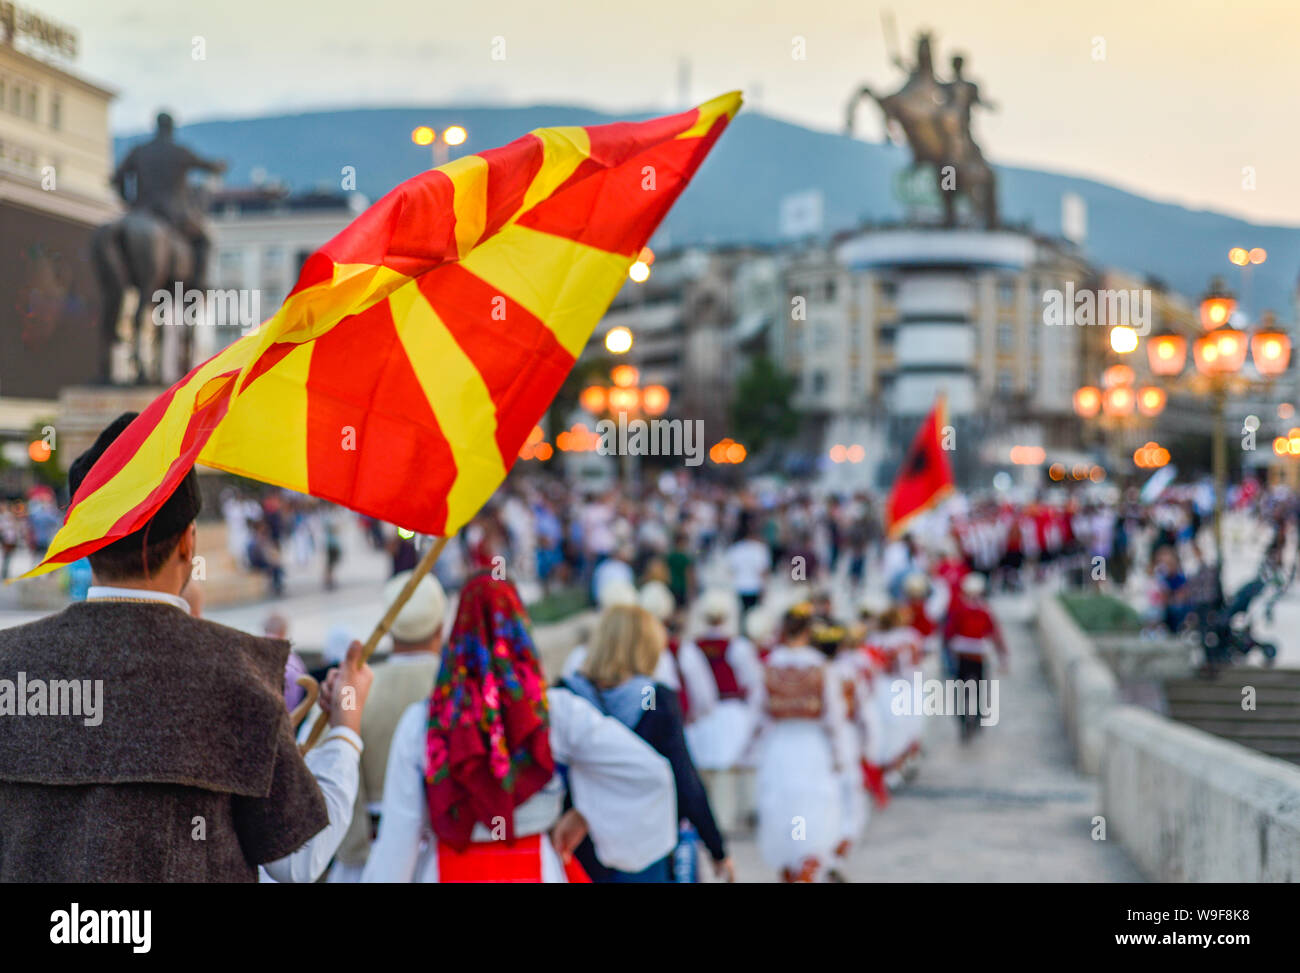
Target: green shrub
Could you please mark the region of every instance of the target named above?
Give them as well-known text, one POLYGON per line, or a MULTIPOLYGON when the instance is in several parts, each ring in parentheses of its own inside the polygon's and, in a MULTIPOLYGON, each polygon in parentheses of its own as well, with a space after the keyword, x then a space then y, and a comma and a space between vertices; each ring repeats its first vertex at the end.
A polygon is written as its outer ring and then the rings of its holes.
POLYGON ((556 590, 542 596, 539 600, 527 606, 529 617, 535 625, 554 623, 581 612, 589 606, 585 589, 581 585, 556 590))
POLYGON ((1113 596, 1096 593, 1079 594, 1073 593, 1059 595, 1062 604, 1079 626, 1086 632, 1094 634, 1136 632, 1142 629, 1141 617, 1129 604, 1113 596))

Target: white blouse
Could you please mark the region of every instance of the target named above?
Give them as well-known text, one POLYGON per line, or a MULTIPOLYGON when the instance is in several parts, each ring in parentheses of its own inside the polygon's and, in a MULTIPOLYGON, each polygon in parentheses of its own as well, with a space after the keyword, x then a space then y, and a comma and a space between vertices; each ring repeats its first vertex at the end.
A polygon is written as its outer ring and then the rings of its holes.
MULTIPOLYGON (((668 761, 616 719, 602 715, 593 705, 564 689, 548 689, 551 751, 557 764, 566 764, 573 806, 585 817, 597 857, 608 867, 631 872, 641 871, 668 854, 678 842, 675 786, 668 761)), ((427 701, 408 706, 397 726, 389 754, 378 837, 372 847, 362 878, 364 882, 437 882, 437 846, 430 824, 425 791, 427 701)), ((565 786, 558 772, 543 789, 515 809, 514 822, 517 837, 546 833, 561 814, 565 786)), ((491 840, 491 832, 479 822, 471 835, 474 842, 491 840)))
MULTIPOLYGON (((822 668, 824 672, 823 689, 823 709, 820 722, 826 732, 831 749, 832 760, 837 772, 845 772, 852 768, 856 759, 856 750, 853 739, 853 729, 847 717, 846 703, 828 658, 818 650, 808 646, 790 647, 779 645, 770 652, 766 660, 766 666, 777 667, 822 668)), ((798 720, 780 721, 771 719, 766 710, 767 698, 765 682, 760 682, 748 701, 756 712, 760 742, 763 734, 777 731, 783 723, 802 723, 807 721, 798 720)))

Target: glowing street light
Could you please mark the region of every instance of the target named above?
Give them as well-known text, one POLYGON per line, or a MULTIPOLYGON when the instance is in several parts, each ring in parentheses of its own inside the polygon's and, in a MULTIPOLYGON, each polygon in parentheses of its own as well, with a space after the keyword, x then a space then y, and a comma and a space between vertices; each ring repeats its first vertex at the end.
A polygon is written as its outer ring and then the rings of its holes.
POLYGON ((1102 408, 1105 415, 1109 417, 1125 417, 1132 414, 1135 404, 1135 393, 1130 385, 1119 385, 1106 390, 1102 400, 1102 408))
POLYGON ((1075 391, 1073 399, 1074 412, 1083 418, 1092 418, 1097 415, 1101 407, 1102 394, 1100 389, 1092 386, 1084 386, 1075 391))
POLYGON ((1108 367, 1102 374, 1102 383, 1104 387, 1109 388, 1124 385, 1132 385, 1136 377, 1134 370, 1126 365, 1119 364, 1108 367))
POLYGON ((1127 354, 1135 351, 1138 345, 1138 337, 1136 331, 1131 327, 1123 325, 1115 325, 1110 332, 1110 343, 1113 351, 1119 354, 1127 354))
POLYGON ((609 330, 605 336, 604 343, 608 352, 615 354, 623 354, 629 351, 633 344, 633 335, 630 329, 624 326, 617 326, 609 330))
POLYGON ((1167 397, 1165 390, 1155 386, 1147 386, 1139 389, 1137 393, 1137 404, 1139 412, 1143 415, 1149 417, 1154 417, 1160 414, 1165 408, 1167 397))
POLYGON ((1267 311, 1262 317, 1260 328, 1250 338, 1251 352, 1256 368, 1263 377, 1270 378, 1277 377, 1285 371, 1289 363, 1291 347, 1291 341, 1286 333, 1277 328, 1274 315, 1267 311))
POLYGON ((1185 365, 1187 353, 1187 340, 1181 335, 1167 332, 1153 337, 1148 343, 1148 361, 1152 372, 1159 376, 1173 376, 1181 373, 1185 365))
POLYGON ((1207 331, 1227 324, 1237 304, 1235 298, 1229 293, 1221 280, 1217 277, 1212 281, 1210 290, 1201 302, 1200 309, 1200 316, 1202 325, 1207 331))
POLYGON ((418 146, 431 146, 433 166, 437 167, 446 164, 449 160, 448 147, 461 145, 468 139, 467 129, 458 125, 447 127, 439 138, 435 129, 423 125, 415 128, 411 134, 411 141, 418 146))

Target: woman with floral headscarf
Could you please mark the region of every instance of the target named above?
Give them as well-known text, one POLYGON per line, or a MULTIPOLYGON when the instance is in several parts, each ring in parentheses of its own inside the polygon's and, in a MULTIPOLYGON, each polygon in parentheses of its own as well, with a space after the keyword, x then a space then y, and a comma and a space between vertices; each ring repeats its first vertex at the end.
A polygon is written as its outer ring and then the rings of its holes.
POLYGON ((564 688, 546 689, 524 611, 513 585, 484 573, 472 577, 461 592, 457 615, 431 698, 408 708, 395 731, 387 769, 379 832, 363 874, 363 882, 558 882, 586 880, 570 853, 589 834, 601 860, 623 870, 639 871, 669 854, 677 840, 676 798, 669 763, 623 725, 564 688), (564 814, 564 769, 574 809, 564 814))

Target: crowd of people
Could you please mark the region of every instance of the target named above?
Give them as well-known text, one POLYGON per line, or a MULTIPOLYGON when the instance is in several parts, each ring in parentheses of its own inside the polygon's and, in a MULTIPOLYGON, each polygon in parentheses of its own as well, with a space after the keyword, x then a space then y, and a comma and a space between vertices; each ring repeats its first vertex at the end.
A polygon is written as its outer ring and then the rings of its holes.
MULTIPOLYGON (((192 472, 144 528, 88 555, 95 576, 83 601, 37 622, 0 631, 0 653, 21 659, 30 679, 57 672, 73 639, 83 673, 112 685, 128 704, 86 745, 67 721, 0 721, 0 880, 135 880, 692 882, 706 860, 718 880, 734 880, 733 842, 750 833, 772 878, 798 883, 848 880, 852 853, 922 764, 930 712, 908 701, 924 675, 946 674, 960 741, 971 746, 983 727, 982 690, 1010 661, 987 595, 1061 580, 1122 591, 1139 566, 1171 587, 1182 557, 1202 557, 1204 505, 1194 491, 1106 501, 1097 493, 1027 500, 958 497, 886 535, 876 497, 819 497, 795 488, 757 482, 735 490, 670 476, 643 490, 586 490, 541 477, 516 479, 463 531, 395 613, 386 651, 368 664, 359 641, 332 631, 324 665, 311 673, 290 647, 283 615, 269 617, 263 637, 205 622, 200 601, 187 597, 201 498, 192 472), (595 621, 547 667, 521 592, 573 587, 591 596, 595 621), (186 841, 168 815, 191 804, 205 809, 206 841, 186 841), (174 733, 178 720, 187 726, 229 722, 219 735, 174 733), (90 833, 88 821, 122 823, 90 833), (317 717, 327 730, 313 747, 317 717)), ((221 499, 232 554, 304 561, 337 531, 335 508, 270 492, 257 502, 232 491, 221 499)), ((421 539, 365 522, 363 534, 390 554, 393 574, 374 606, 376 618, 401 599, 420 554, 421 539)), ((1274 527, 1294 521, 1296 505, 1279 492, 1242 489, 1232 500, 1274 527)), ((70 470, 73 488, 121 429, 114 426, 70 470)))
POLYGON ((62 517, 56 502, 53 490, 45 486, 36 486, 29 490, 25 498, 0 499, 0 583, 6 580, 16 573, 16 556, 22 557, 24 568, 41 558, 62 522, 62 517))
MULTIPOLYGON (((586 571, 599 612, 588 640, 570 650, 549 687, 509 568, 532 544, 516 544, 500 510, 489 510, 465 533, 454 623, 444 640, 441 621, 451 600, 433 577, 425 577, 397 618, 391 655, 375 664, 372 697, 362 721, 361 783, 348 842, 328 875, 332 881, 429 881, 524 874, 540 880, 635 882, 695 881, 701 852, 721 879, 735 877, 727 839, 753 831, 774 877, 793 882, 846 880, 848 856, 864 837, 868 821, 911 776, 921 758, 923 716, 897 706, 896 696, 941 648, 952 675, 975 686, 992 655, 1006 661, 1006 648, 984 600, 985 581, 958 555, 924 562, 920 548, 912 554, 897 597, 864 591, 847 615, 836 611, 830 588, 833 554, 813 579, 778 572, 758 514, 735 495, 719 492, 680 505, 673 538, 698 536, 696 516, 715 532, 705 545, 731 584, 707 581, 709 555, 696 550, 675 576, 668 560, 674 549, 635 543, 663 535, 622 519, 639 511, 627 498, 592 498, 574 520, 609 531, 609 551, 586 571), (536 790, 504 788, 517 804, 511 818, 496 785, 530 767, 542 712, 550 713, 552 742, 564 749, 566 773, 538 774, 536 790), (626 772, 612 756, 617 724, 665 761, 628 794, 626 772), (574 735, 570 720, 583 725, 602 716, 600 742, 574 735), (505 851, 528 837, 526 860, 505 851), (454 786, 431 787, 463 768, 454 786), (512 719, 503 699, 516 692, 512 719), (515 837, 502 844, 508 821, 515 837)), ((962 740, 973 737, 980 715, 973 704, 959 719, 962 740)), ((807 541, 787 548, 790 559, 820 556, 807 541)), ((401 572, 388 585, 390 603, 409 575, 401 572)), ((661 496, 649 505, 661 514, 671 509, 661 496)), ((805 517, 811 508, 799 499, 792 509, 805 517)))

